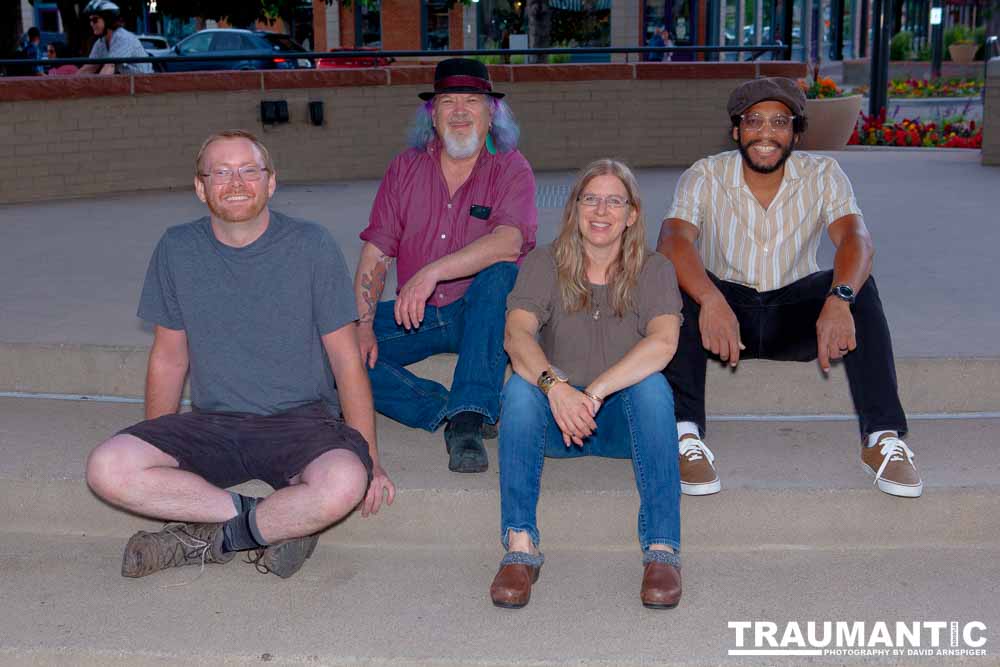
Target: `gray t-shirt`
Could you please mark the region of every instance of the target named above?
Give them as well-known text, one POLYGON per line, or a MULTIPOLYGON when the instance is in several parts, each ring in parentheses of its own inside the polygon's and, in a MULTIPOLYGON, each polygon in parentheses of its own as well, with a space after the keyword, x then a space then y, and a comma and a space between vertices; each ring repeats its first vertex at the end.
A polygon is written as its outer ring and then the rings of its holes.
MULTIPOLYGON (((90 58, 138 57, 144 57, 148 54, 137 37, 123 27, 113 30, 110 48, 103 36, 95 42, 90 53, 90 58)), ((115 73, 119 74, 126 73, 133 74, 153 72, 151 63, 117 63, 115 67, 115 73)))
POLYGON ((569 375, 571 384, 585 386, 620 359, 645 336, 648 323, 658 315, 681 313, 682 302, 674 269, 670 261, 658 253, 648 252, 640 273, 636 298, 637 309, 618 318, 609 306, 607 285, 592 285, 593 295, 591 309, 569 314, 563 307, 551 244, 534 250, 526 257, 519 271, 516 283, 507 300, 507 310, 522 309, 533 313, 540 323, 539 342, 549 362, 569 375))
POLYGON ((341 250, 325 228, 271 211, 268 228, 258 240, 243 248, 230 247, 216 240, 208 217, 168 229, 156 247, 148 268, 137 316, 172 330, 185 330, 189 345, 191 398, 194 405, 203 410, 272 414, 324 399, 335 415, 340 413, 333 375, 320 337, 357 319, 352 282, 341 250))

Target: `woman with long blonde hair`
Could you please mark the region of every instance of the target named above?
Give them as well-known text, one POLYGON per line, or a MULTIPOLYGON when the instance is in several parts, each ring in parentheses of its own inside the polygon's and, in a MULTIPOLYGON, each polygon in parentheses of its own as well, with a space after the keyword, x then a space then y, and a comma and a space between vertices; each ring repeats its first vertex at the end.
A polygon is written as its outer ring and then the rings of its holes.
POLYGON ((495 605, 515 609, 527 604, 542 563, 536 515, 544 457, 595 456, 632 459, 641 504, 638 522, 644 569, 640 598, 647 608, 675 607, 681 596, 679 486, 676 431, 671 390, 661 372, 676 351, 682 303, 673 267, 666 258, 646 248, 642 206, 635 177, 624 163, 606 159, 591 163, 579 175, 564 210, 560 234, 553 244, 536 249, 526 257, 508 301, 505 345, 515 373, 504 387, 501 404, 500 439, 501 539, 506 552, 490 590, 495 605))

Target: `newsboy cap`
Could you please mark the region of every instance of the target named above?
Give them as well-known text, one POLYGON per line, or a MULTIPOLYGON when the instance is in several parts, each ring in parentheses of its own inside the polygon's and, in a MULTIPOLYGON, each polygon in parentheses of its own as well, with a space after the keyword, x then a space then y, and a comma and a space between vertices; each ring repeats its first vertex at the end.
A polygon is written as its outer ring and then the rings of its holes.
POLYGON ((748 109, 759 102, 772 100, 780 102, 786 105, 794 116, 805 118, 806 96, 797 83, 791 79, 783 77, 768 77, 755 79, 744 83, 739 86, 731 93, 727 106, 727 110, 730 117, 742 114, 748 109))

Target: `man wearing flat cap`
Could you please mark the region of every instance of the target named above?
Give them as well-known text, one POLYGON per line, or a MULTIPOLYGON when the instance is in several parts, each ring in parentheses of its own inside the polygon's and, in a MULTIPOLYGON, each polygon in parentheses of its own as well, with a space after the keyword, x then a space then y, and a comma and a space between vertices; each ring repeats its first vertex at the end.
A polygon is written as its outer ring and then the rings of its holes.
POLYGON ((701 159, 682 175, 662 227, 658 249, 674 263, 682 290, 684 319, 677 353, 665 372, 674 392, 682 492, 691 495, 708 495, 721 490, 713 453, 705 443, 705 374, 709 355, 735 368, 742 357, 805 362, 817 359, 825 374, 833 361, 842 358, 861 427, 861 463, 880 491, 897 496, 920 497, 923 487, 910 449, 902 439, 908 426, 899 400, 890 334, 875 282, 871 276, 873 245, 847 177, 833 158, 793 150, 806 128, 805 97, 797 83, 787 78, 762 78, 742 84, 731 94, 727 110, 731 120, 731 137, 739 149, 701 159), (824 230, 836 247, 833 270, 820 271, 815 258, 824 230))
POLYGON ((367 228, 360 234, 364 243, 355 278, 361 353, 369 368, 376 410, 406 425, 434 432, 443 424, 450 470, 463 473, 482 472, 489 466, 482 433, 499 418, 499 397, 508 360, 503 345, 507 293, 514 285, 519 262, 534 247, 537 224, 534 177, 530 165, 517 149, 519 130, 501 92, 494 92, 486 66, 475 60, 455 58, 442 61, 436 66, 433 90, 418 95, 423 101, 410 132, 410 148, 391 161, 376 196, 367 228), (445 351, 458 354, 450 390, 438 382, 412 374, 405 366, 445 351), (388 268, 395 259, 398 285, 396 301, 380 302, 388 268))

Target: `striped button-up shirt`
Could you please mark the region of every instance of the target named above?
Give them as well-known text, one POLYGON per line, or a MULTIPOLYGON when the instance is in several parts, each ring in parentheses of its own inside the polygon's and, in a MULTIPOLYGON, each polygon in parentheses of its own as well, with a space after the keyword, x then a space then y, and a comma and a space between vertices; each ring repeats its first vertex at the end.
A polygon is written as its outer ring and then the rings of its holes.
POLYGON ((780 288, 819 270, 816 256, 822 236, 828 225, 848 214, 861 215, 849 180, 834 158, 794 151, 787 161, 780 189, 767 210, 762 207, 744 180, 741 154, 735 150, 701 159, 684 173, 677 184, 674 199, 665 217, 685 220, 698 227, 700 254, 706 269, 724 280, 741 284, 763 292, 780 288))

